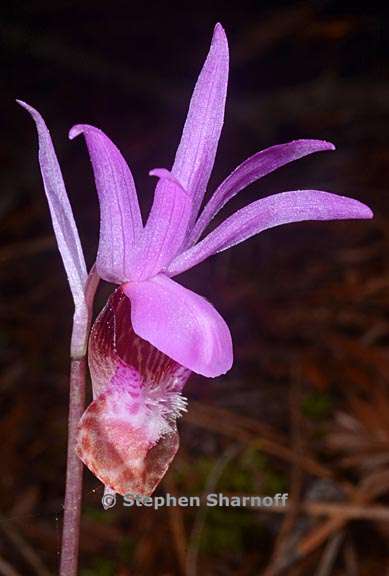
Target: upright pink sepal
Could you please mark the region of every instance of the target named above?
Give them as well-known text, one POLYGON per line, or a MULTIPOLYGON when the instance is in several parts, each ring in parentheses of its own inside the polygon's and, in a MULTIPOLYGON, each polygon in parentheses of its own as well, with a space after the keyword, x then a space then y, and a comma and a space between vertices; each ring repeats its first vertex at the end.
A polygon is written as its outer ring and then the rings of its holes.
POLYGON ((73 329, 71 343, 71 358, 82 358, 86 355, 87 335, 89 318, 88 303, 86 298, 87 284, 87 272, 81 243, 71 207, 66 190, 60 167, 49 131, 42 117, 39 112, 24 102, 17 100, 19 104, 29 112, 35 122, 38 135, 39 147, 39 163, 53 227, 59 251, 64 265, 73 299, 75 308, 73 320, 73 329))
POLYGON ((76 308, 84 303, 84 292, 87 279, 87 272, 83 253, 71 206, 67 194, 61 171, 49 131, 42 117, 37 110, 22 101, 16 101, 29 112, 33 119, 37 128, 39 144, 39 163, 53 226, 58 246, 67 275, 76 308))
POLYGON ((131 172, 124 158, 116 146, 101 130, 89 125, 76 125, 71 130, 68 136, 72 139, 82 133, 85 138, 93 168, 100 206, 100 236, 96 262, 97 273, 105 280, 119 284, 129 279, 130 275, 128 263, 131 250, 138 241, 143 227, 135 185, 131 172))
POLYGON ((213 167, 221 130, 223 125, 229 66, 229 56, 227 39, 223 27, 218 23, 215 27, 210 49, 194 89, 180 143, 177 150, 172 172, 192 196, 193 204, 191 224, 194 222, 200 208, 211 172, 213 167))

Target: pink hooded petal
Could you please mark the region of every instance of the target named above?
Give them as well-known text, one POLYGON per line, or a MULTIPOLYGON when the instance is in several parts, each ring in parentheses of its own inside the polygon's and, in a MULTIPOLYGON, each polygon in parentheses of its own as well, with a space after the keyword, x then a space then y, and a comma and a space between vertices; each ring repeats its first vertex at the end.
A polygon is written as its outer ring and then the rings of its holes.
POLYGON ((144 280, 154 276, 166 267, 179 252, 185 238, 192 207, 191 200, 187 193, 169 171, 162 169, 156 169, 149 173, 160 178, 155 191, 154 200, 147 223, 136 247, 128 261, 128 265, 131 280, 144 280))
POLYGON ((118 149, 102 131, 89 125, 75 125, 68 134, 71 139, 82 133, 84 134, 92 164, 100 203, 100 238, 96 262, 97 272, 104 280, 120 284, 129 279, 128 261, 130 252, 140 236, 143 226, 135 186, 131 172, 126 162, 118 149))
POLYGON ((39 163, 53 226, 58 246, 66 272, 76 309, 76 314, 82 314, 85 310, 85 298, 84 294, 87 278, 87 272, 83 253, 78 233, 60 169, 51 138, 50 134, 42 117, 36 110, 18 99, 17 102, 29 112, 35 122, 38 133, 39 145, 39 163))
POLYGON ((231 368, 233 359, 232 344, 230 332, 224 320, 209 302, 197 294, 185 288, 163 275, 159 275, 150 280, 143 282, 128 283, 123 286, 124 293, 131 299, 131 317, 134 330, 136 334, 185 367, 199 374, 210 377, 216 377, 226 372, 231 368))
POLYGON ((224 113, 228 76, 229 63, 228 46, 225 33, 221 25, 217 24, 215 28, 209 53, 196 84, 192 97, 180 144, 177 150, 172 172, 193 198, 193 206, 192 223, 197 216, 213 166, 224 117, 224 113))
POLYGON ((373 217, 372 211, 367 206, 356 200, 326 192, 314 190, 301 190, 281 193, 261 199, 248 205, 231 216, 201 241, 190 249, 178 256, 169 267, 168 274, 173 276, 191 268, 215 253, 225 250, 267 229, 284 224, 309 220, 369 219, 373 217))
POLYGON ((163 477, 178 448, 179 442, 176 426, 176 420, 186 408, 185 399, 180 394, 190 372, 146 342, 135 335, 130 323, 131 309, 130 302, 119 287, 111 297, 96 321, 91 332, 89 347, 89 362, 95 399, 87 409, 80 421, 78 439, 77 452, 82 460, 107 488, 123 495, 128 494, 150 495, 163 477))
POLYGON ((195 243, 201 235, 204 230, 217 213, 237 194, 252 183, 281 167, 291 162, 315 152, 330 150, 335 150, 334 145, 326 141, 314 140, 297 140, 284 144, 276 145, 261 151, 250 157, 241 164, 222 182, 205 207, 190 234, 187 243, 187 247, 195 243))

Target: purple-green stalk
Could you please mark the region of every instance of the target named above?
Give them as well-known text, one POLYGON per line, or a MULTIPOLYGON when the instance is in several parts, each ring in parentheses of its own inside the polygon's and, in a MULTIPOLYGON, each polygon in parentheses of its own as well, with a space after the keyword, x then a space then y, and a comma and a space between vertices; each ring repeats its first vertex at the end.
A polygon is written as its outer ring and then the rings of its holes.
POLYGON ((73 322, 71 354, 69 394, 68 437, 64 511, 60 568, 60 576, 77 576, 78 570, 80 525, 82 494, 83 470, 83 464, 77 455, 75 449, 77 441, 78 425, 85 406, 87 364, 86 353, 95 293, 99 282, 99 278, 93 266, 86 285, 85 296, 87 314, 80 317, 75 317, 73 322), (79 350, 82 350, 81 357, 79 350))
POLYGON ((75 449, 78 423, 84 410, 85 400, 86 357, 79 359, 72 359, 70 369, 70 384, 68 430, 67 464, 65 498, 60 570, 60 576, 76 576, 78 568, 80 521, 82 494, 83 464, 76 454, 75 449))

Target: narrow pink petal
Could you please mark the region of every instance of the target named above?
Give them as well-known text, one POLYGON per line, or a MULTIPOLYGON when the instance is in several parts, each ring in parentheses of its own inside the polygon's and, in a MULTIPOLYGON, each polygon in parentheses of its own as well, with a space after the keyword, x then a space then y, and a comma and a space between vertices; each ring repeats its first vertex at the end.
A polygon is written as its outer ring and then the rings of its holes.
POLYGON ((121 153, 108 137, 100 130, 88 125, 76 125, 71 130, 69 135, 71 139, 82 133, 84 134, 92 164, 100 203, 100 238, 96 262, 97 272, 105 280, 119 284, 129 278, 128 261, 130 252, 140 236, 143 226, 135 186, 131 172, 121 153))
POLYGON ((77 229, 59 165, 50 134, 42 117, 36 110, 24 102, 17 100, 19 104, 29 112, 35 122, 38 133, 39 145, 39 162, 43 181, 55 235, 73 297, 77 314, 81 314, 85 307, 84 291, 87 279, 87 272, 83 253, 77 229))
POLYGON ((192 223, 197 216, 213 166, 224 118, 224 112, 228 78, 229 60, 227 39, 221 24, 216 24, 209 53, 196 84, 192 97, 180 144, 177 150, 172 172, 193 197, 193 206, 192 223))
POLYGON ((315 152, 330 150, 335 150, 334 145, 328 142, 319 140, 297 140, 284 144, 276 145, 261 151, 250 157, 241 164, 222 182, 205 207, 195 225, 189 236, 186 244, 189 246, 197 241, 207 226, 217 213, 237 194, 252 183, 281 167, 291 162, 315 152))
POLYGON ((163 275, 159 275, 150 280, 143 282, 126 283, 122 288, 131 301, 131 317, 134 330, 137 335, 146 340, 162 352, 190 370, 208 377, 215 377, 226 372, 231 368, 233 357, 231 336, 228 327, 223 319, 209 302, 197 294, 185 288, 163 275))
POLYGON ((123 495, 128 494, 151 495, 165 473, 178 448, 179 440, 175 421, 187 407, 181 391, 191 372, 136 335, 131 327, 131 306, 129 300, 119 287, 112 295, 97 319, 91 332, 89 347, 89 359, 94 395, 94 400, 88 407, 80 421, 78 438, 77 453, 84 463, 103 483, 107 488, 123 495))
POLYGON ((373 213, 367 206, 356 200, 326 192, 314 190, 301 190, 281 193, 261 199, 248 205, 231 216, 201 241, 191 248, 177 257, 169 267, 168 274, 173 276, 191 268, 215 253, 225 250, 267 229, 289 223, 310 220, 368 219, 373 217, 373 213))
POLYGON ((143 280, 154 276, 166 267, 180 251, 185 237, 193 203, 187 193, 169 171, 162 169, 156 169, 149 173, 160 178, 155 191, 154 200, 147 223, 137 245, 127 263, 131 280, 143 280))

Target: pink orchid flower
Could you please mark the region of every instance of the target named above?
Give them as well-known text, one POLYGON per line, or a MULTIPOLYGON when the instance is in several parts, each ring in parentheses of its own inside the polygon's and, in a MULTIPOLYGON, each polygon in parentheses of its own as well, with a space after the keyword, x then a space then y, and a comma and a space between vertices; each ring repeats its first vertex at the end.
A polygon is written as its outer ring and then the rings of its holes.
MULTIPOLYGON (((316 140, 299 140, 269 148, 254 155, 238 166, 220 185, 202 209, 203 200, 212 168, 223 123, 229 64, 227 39, 220 23, 215 28, 210 50, 195 87, 183 132, 172 169, 157 169, 149 173, 158 178, 152 207, 147 222, 143 225, 133 178, 127 163, 117 148, 101 130, 88 125, 76 125, 70 132, 70 139, 83 133, 89 151, 99 198, 101 218, 96 270, 100 278, 119 285, 96 320, 89 338, 89 365, 92 379, 94 399, 80 420, 77 452, 84 463, 102 482, 108 491, 123 494, 151 494, 165 473, 178 448, 177 418, 187 407, 181 391, 191 372, 214 378, 227 372, 233 364, 232 340, 227 323, 207 300, 171 279, 200 263, 210 256, 223 251, 267 229, 284 224, 309 220, 372 219, 372 210, 357 200, 317 190, 288 191, 258 200, 237 211, 204 237, 208 224, 231 199, 250 184, 283 165, 317 151, 334 150, 332 143, 316 140)), ((64 261, 70 260, 73 264, 68 274, 71 285, 80 287, 81 295, 85 279, 83 259, 75 229, 69 204, 61 215, 59 244, 65 249, 64 261)), ((59 189, 64 191, 62 179, 48 132, 39 114, 25 105, 36 121, 40 138, 40 162, 49 201, 57 197, 59 189)))

